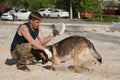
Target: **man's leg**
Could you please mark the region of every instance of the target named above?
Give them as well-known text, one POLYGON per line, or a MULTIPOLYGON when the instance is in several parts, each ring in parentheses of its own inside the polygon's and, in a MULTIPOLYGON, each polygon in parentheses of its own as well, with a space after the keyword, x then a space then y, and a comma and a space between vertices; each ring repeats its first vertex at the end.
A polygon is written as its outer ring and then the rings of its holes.
POLYGON ((25 65, 28 64, 32 61, 29 60, 33 58, 35 59, 33 55, 31 53, 31 48, 32 48, 31 44, 27 43, 24 43, 20 45, 17 45, 13 54, 12 53, 13 58, 17 59, 19 64, 17 67, 19 67, 17 68, 25 71, 30 71, 30 69, 25 65))

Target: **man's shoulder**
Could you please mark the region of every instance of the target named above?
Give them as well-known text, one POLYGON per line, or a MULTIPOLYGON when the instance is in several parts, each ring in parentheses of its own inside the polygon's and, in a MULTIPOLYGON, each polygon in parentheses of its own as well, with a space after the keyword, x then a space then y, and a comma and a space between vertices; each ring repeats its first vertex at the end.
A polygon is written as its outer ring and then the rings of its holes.
POLYGON ((23 23, 24 24, 20 24, 18 28, 21 29, 26 29, 24 28, 28 29, 26 25, 23 23))
POLYGON ((27 22, 25 23, 23 23, 18 26, 22 26, 26 27, 30 24, 27 22))

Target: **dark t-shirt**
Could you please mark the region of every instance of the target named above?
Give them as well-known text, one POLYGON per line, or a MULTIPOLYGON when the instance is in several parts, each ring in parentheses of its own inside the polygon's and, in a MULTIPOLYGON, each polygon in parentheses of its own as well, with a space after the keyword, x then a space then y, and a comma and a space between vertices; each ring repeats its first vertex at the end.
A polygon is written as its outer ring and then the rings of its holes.
MULTIPOLYGON (((12 52, 15 48, 18 43, 19 45, 23 43, 28 43, 28 42, 24 37, 19 35, 17 31, 12 42, 10 50, 12 52)), ((30 23, 28 22, 26 23, 24 23, 29 30, 30 34, 34 40, 35 38, 36 40, 37 35, 38 37, 39 29, 35 29, 35 31, 33 31, 30 27, 30 23)))

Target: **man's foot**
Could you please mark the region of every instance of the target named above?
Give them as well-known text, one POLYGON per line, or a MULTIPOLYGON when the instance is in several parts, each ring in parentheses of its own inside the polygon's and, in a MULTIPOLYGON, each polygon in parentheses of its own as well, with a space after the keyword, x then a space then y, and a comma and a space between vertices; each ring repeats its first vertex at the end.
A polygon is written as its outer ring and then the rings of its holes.
POLYGON ((13 64, 17 64, 17 60, 16 60, 12 58, 13 59, 6 59, 5 64, 9 65, 10 66, 15 65, 13 64))
POLYGON ((30 70, 26 65, 20 64, 17 66, 17 69, 22 70, 26 72, 29 72, 30 70))

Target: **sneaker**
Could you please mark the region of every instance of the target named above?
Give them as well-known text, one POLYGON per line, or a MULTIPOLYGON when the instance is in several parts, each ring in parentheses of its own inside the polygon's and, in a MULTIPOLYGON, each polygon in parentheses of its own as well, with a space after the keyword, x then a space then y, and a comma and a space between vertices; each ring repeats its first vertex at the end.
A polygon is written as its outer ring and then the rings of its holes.
POLYGON ((30 70, 26 65, 20 64, 17 66, 17 69, 27 72, 31 71, 30 70))

